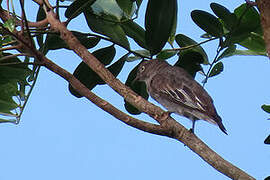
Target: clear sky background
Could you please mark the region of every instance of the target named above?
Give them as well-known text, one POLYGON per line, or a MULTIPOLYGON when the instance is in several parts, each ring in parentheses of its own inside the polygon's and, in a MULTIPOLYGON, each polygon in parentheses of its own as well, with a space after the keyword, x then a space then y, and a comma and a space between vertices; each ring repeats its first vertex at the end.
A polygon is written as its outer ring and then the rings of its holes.
MULTIPOLYGON (((114 180, 146 180, 153 179, 157 180, 172 179, 203 179, 224 180, 229 179, 214 169, 188 148, 175 140, 143 132, 128 126, 103 111, 85 99, 77 99, 69 93, 66 81, 46 69, 42 69, 35 88, 19 125, 7 124, 0 124, 0 180, 57 180, 61 179, 70 180, 103 180, 107 179, 114 180)), ((262 179, 270 175, 270 146, 266 146, 263 142, 270 132, 270 126, 269 115, 260 109, 261 105, 265 103, 270 103, 269 61, 266 57, 252 56, 237 56, 221 60, 224 64, 224 71, 219 75, 210 79, 205 88, 213 98, 218 111, 228 132, 228 136, 221 132, 219 128, 200 120, 196 125, 196 134, 211 148, 224 158, 253 176, 257 179, 262 179)), ((204 32, 191 21, 190 12, 195 9, 211 11, 209 4, 213 1, 205 0, 195 0, 191 1, 179 1, 177 33, 184 33, 199 42, 203 40, 198 37, 204 32)), ((78 57, 71 52, 64 50, 48 53, 49 58, 72 72, 81 61, 78 57)), ((94 89, 95 93, 124 111, 123 104, 123 98, 106 86, 101 86, 94 89)), ((86 32, 89 30, 82 16, 78 19, 72 22, 69 28, 86 32)), ((212 42, 203 46, 207 52, 210 60, 214 58, 217 42, 212 42)), ((239 0, 216 1, 232 10, 244 2, 239 0)), ((28 18, 34 20, 37 6, 28 0, 28 18)), ((124 82, 129 71, 134 67, 135 63, 125 63, 125 70, 118 77, 124 82)), ((182 117, 173 115, 178 121, 189 129, 192 123, 182 117)), ((143 6, 139 14, 144 14, 147 0, 144 0, 143 6)), ((135 116, 148 121, 154 122, 145 115, 135 116)), ((137 20, 143 26, 143 15, 137 20)), ((199 74, 196 79, 201 82, 202 78, 199 74)), ((116 56, 120 57, 121 52, 116 56)))

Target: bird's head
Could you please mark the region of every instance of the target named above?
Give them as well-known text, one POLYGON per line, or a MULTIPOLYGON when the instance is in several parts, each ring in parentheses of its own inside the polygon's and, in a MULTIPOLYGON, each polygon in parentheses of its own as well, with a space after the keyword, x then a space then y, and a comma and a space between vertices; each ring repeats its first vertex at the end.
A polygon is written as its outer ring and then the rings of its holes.
POLYGON ((136 77, 133 81, 133 82, 138 81, 145 81, 145 83, 148 79, 149 80, 154 76, 157 71, 158 73, 159 65, 163 63, 165 63, 160 60, 153 59, 153 60, 144 61, 140 64, 138 68, 136 77))

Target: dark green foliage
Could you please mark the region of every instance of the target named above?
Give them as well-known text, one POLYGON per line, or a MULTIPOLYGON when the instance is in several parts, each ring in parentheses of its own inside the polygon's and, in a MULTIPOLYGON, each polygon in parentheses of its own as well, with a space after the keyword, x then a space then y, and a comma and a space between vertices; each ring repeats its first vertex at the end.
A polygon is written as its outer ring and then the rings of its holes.
MULTIPOLYGON (((144 82, 134 81, 135 77, 136 77, 137 71, 139 65, 137 65, 129 74, 127 80, 126 79, 125 85, 129 86, 132 90, 141 96, 145 99, 147 100, 149 96, 146 90, 146 86, 144 82)), ((125 104, 124 104, 127 111, 132 114, 140 114, 141 112, 136 108, 125 100, 124 99, 125 104)))
MULTIPOLYGON (((189 51, 196 52, 200 54, 201 55, 202 63, 207 64, 209 64, 208 59, 208 57, 206 53, 203 48, 199 45, 197 45, 198 43, 190 38, 186 36, 183 34, 177 34, 175 37, 175 39, 178 45, 181 47, 194 46, 185 50, 180 51, 180 56, 183 53, 184 54, 189 51)), ((201 60, 200 61, 201 63, 201 60)))
POLYGON ((210 72, 209 77, 211 77, 215 76, 219 74, 223 71, 224 67, 222 62, 219 62, 215 64, 213 68, 212 68, 210 72))
POLYGON ((145 30, 140 26, 138 24, 131 20, 127 20, 129 21, 126 21, 122 23, 121 22, 121 27, 122 27, 127 36, 131 37, 137 44, 143 48, 146 48, 145 35, 145 30))
MULTIPOLYGON (((63 48, 68 49, 70 49, 67 44, 66 44, 64 40, 63 41, 59 35, 60 34, 48 34, 46 38, 45 42, 42 48, 45 55, 49 50, 54 50, 63 48)), ((100 38, 96 37, 90 37, 86 34, 80 32, 74 31, 72 31, 73 35, 79 40, 82 45, 83 45, 88 49, 92 48, 96 46, 100 40, 100 38)))
MULTIPOLYGON (((37 14, 36 21, 40 21, 46 18, 46 14, 42 6, 40 6, 37 14)), ((43 44, 44 34, 40 33, 42 34, 38 34, 36 37, 39 47, 42 47, 43 44)))
MULTIPOLYGON (((105 84, 105 83, 89 66, 83 62, 81 62, 77 67, 74 72, 73 75, 83 84, 90 90, 91 90, 98 84, 105 84)), ((114 47, 112 44, 111 46, 100 49, 93 52, 93 54, 101 63, 105 65, 105 66, 110 64, 114 58, 116 52, 114 47)), ((75 91, 73 87, 69 84, 69 91, 75 96, 79 98, 82 97, 79 93, 75 91)), ((116 73, 114 74, 118 74, 123 66, 124 63, 124 59, 120 61, 123 62, 123 64, 120 64, 119 65, 119 72, 117 71, 118 69, 114 67, 115 68, 111 67, 111 69, 116 73)))
MULTIPOLYGON (((117 23, 112 21, 107 20, 104 18, 99 17, 96 15, 88 11, 87 10, 84 14, 88 25, 92 31, 106 36, 110 38, 111 38, 112 41, 122 46, 127 49, 129 49, 129 43, 125 33, 121 26, 117 23)), ((113 20, 113 17, 108 15, 108 17, 112 17, 113 20)))
MULTIPOLYGON (((92 53, 106 68, 116 76, 120 73, 126 61, 134 61, 152 57, 160 59, 169 59, 174 60, 174 65, 184 68, 187 71, 194 77, 198 71, 202 71, 202 65, 207 65, 211 64, 212 69, 208 73, 206 79, 217 75, 223 71, 224 66, 222 60, 227 57, 235 55, 266 55, 266 51, 261 29, 259 13, 254 7, 250 7, 245 4, 238 7, 232 12, 222 5, 215 3, 210 3, 212 13, 200 10, 196 10, 192 11, 191 16, 193 20, 199 27, 205 31, 203 37, 209 40, 218 40, 218 48, 212 51, 217 51, 216 57, 210 62, 206 53, 202 47, 197 42, 183 34, 174 35, 177 24, 177 0, 148 0, 147 8, 145 14, 145 28, 140 24, 136 23, 136 15, 143 0, 125 0, 107 1, 85 0, 75 0, 67 8, 65 12, 65 16, 69 21, 83 14, 90 29, 83 30, 85 32, 72 31, 73 35, 88 49, 95 47, 98 43, 101 44, 108 41, 114 45, 105 48, 101 47, 92 53), (118 45, 128 53, 112 63, 116 53, 115 45, 118 45), (136 49, 131 49, 129 40, 138 43, 136 49), (167 41, 174 48, 168 49, 163 49, 167 41), (174 49, 176 43, 181 49, 174 49), (236 49, 239 45, 246 49, 236 49), (101 39, 103 42, 99 43, 101 39)), ((36 34, 37 41, 41 51, 45 54, 50 50, 55 50, 63 48, 70 49, 57 33, 50 32, 46 30, 44 33, 36 34)), ((81 62, 74 71, 74 76, 80 80, 87 88, 91 90, 97 85, 106 84, 98 75, 83 62, 81 62)), ((2 95, 7 101, 0 101, 3 105, 5 112, 9 112, 13 108, 17 107, 11 98, 15 94, 20 94, 20 87, 26 85, 26 75, 21 74, 21 69, 15 72, 24 80, 15 85, 13 81, 5 86, 1 86, 7 93, 2 95)), ((131 83, 136 75, 136 67, 129 73, 126 84, 146 99, 148 98, 144 83, 138 82, 131 83)), ((135 108, 125 101, 125 106, 128 112, 135 114, 141 113, 135 108)), ((45 19, 45 12, 41 6, 37 13, 36 21, 45 19)), ((5 27, 11 30, 15 28, 14 20, 12 19, 5 23, 5 27)), ((78 93, 69 85, 69 89, 72 94, 77 97, 83 97, 78 93)), ((3 36, 2 43, 11 42, 13 39, 7 36, 3 36)), ((12 71, 8 71, 9 79, 13 75, 12 71)), ((262 107, 266 112, 268 107, 264 106, 262 107)))
POLYGON ((215 3, 211 3, 210 6, 213 11, 217 17, 219 17, 224 24, 225 28, 229 30, 233 30, 235 27, 237 23, 237 18, 235 14, 230 12, 227 8, 219 4, 215 3))
POLYGON ((191 12, 191 16, 193 21, 202 29, 206 32, 215 37, 222 37, 224 34, 223 27, 219 20, 216 17, 209 13, 201 10, 195 10, 191 12))
POLYGON ((176 55, 177 53, 177 51, 171 50, 162 50, 161 52, 157 54, 157 59, 168 59, 176 55))
MULTIPOLYGON (((13 100, 13 97, 18 96, 23 99, 25 94, 25 86, 29 86, 27 79, 31 73, 31 70, 16 57, 10 57, 12 58, 4 59, 0 60, 0 108, 0 112, 12 114, 11 111, 18 107, 17 103, 13 100)), ((7 53, 3 53, 1 57, 2 58, 12 55, 13 54, 7 53)))
POLYGON ((126 16, 131 17, 132 17, 133 13, 135 9, 134 7, 135 5, 132 1, 128 0, 116 0, 117 3, 121 9, 122 9, 126 16))
POLYGON ((177 62, 173 65, 180 67, 184 69, 194 78, 195 78, 197 72, 202 70, 201 64, 203 63, 203 59, 200 53, 199 53, 195 51, 187 51, 183 53, 179 53, 179 57, 177 62))
POLYGON ((270 135, 265 139, 264 143, 266 144, 270 144, 270 135))
POLYGON ((65 17, 68 18, 74 18, 78 16, 79 15, 93 4, 96 0, 78 0, 74 1, 66 10, 65 13, 65 17))
POLYGON ((218 60, 223 59, 221 58, 225 58, 231 56, 235 53, 236 49, 236 45, 232 45, 228 47, 227 47, 217 59, 218 60))
POLYGON ((262 105, 262 107, 261 107, 265 112, 270 113, 270 105, 262 105))
POLYGON ((161 50, 168 40, 174 27, 175 19, 175 17, 177 13, 177 0, 158 0, 160 1, 153 0, 149 0, 147 6, 147 8, 145 16, 145 27, 146 31, 145 35, 146 43, 147 47, 151 54, 152 55, 154 55, 161 51, 161 50))

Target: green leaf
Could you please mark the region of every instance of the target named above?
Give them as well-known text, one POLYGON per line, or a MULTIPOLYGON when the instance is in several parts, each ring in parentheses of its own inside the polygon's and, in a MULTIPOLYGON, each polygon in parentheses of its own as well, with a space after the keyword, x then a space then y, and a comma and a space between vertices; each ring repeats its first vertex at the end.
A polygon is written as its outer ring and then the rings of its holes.
POLYGON ((72 18, 74 18, 78 16, 79 15, 93 4, 96 0, 78 0, 74 1, 66 10, 65 13, 65 17, 68 18, 74 17, 72 18))
POLYGON ((105 19, 117 22, 119 22, 122 20, 129 19, 124 12, 119 6, 115 0, 97 0, 91 7, 91 12, 96 15, 105 19))
POLYGON ((239 33, 242 32, 254 32, 259 28, 261 28, 260 21, 260 16, 257 10, 253 7, 247 6, 245 2, 244 4, 243 4, 234 10, 234 13, 237 17, 240 22, 240 24, 238 28, 237 28, 239 33))
MULTIPOLYGON (((45 41, 44 48, 43 46, 44 50, 42 51, 46 52, 49 50, 54 50, 63 48, 68 49, 70 49, 63 39, 61 38, 59 34, 48 34, 45 41)), ((82 45, 83 45, 88 49, 92 48, 96 46, 100 40, 100 38, 94 37, 88 37, 88 35, 86 34, 75 31, 72 31, 73 35, 79 40, 82 45)))
MULTIPOLYGON (((13 110, 18 107, 17 103, 13 100, 13 97, 19 95, 24 96, 23 92, 18 89, 18 86, 27 86, 28 84, 26 80, 29 75, 31 74, 31 70, 24 64, 18 64, 22 62, 18 58, 14 57, 11 57, 13 58, 4 59, 0 60, 0 93, 0 112, 5 113, 12 113, 9 111, 13 110), (14 63, 18 63, 15 66, 14 63), (9 64, 12 63, 13 65, 9 64)), ((13 54, 7 53, 2 53, 3 57, 10 56, 13 54)))
POLYGON ((142 58, 138 56, 131 56, 127 58, 127 62, 131 62, 139 60, 143 59, 142 58))
POLYGON ((116 54, 116 50, 114 46, 115 45, 113 45, 103 48, 97 50, 92 53, 101 63, 105 65, 105 66, 110 64, 114 58, 115 54, 116 54))
MULTIPOLYGON (((16 124, 16 119, 12 119, 8 120, 9 119, 4 119, 0 118, 0 123, 12 123, 16 124)), ((1 113, 0 112, 0 114, 1 114, 1 113)))
MULTIPOLYGON (((192 39, 188 37, 183 34, 177 34, 175 38, 175 39, 177 43, 180 47, 184 47, 196 45, 198 46, 196 46, 189 49, 195 52, 197 52, 203 57, 201 57, 203 60, 203 64, 209 64, 208 57, 206 53, 202 47, 200 45, 197 45, 198 43, 192 39)), ((179 52, 181 53, 184 51, 179 52)))
MULTIPOLYGON (((16 82, 23 81, 30 75, 31 71, 25 64, 11 65, 5 65, 3 64, 12 63, 21 63, 21 62, 17 57, 14 57, 10 58, 1 60, 0 58, 0 65, 1 63, 0 70, 0 83, 5 82, 18 81, 16 82)), ((3 53, 3 57, 12 55, 13 54, 7 53, 3 53)))
MULTIPOLYGON (((149 96, 146 90, 146 86, 144 82, 141 82, 137 81, 133 82, 136 76, 138 67, 140 65, 137 65, 129 74, 127 79, 125 83, 125 85, 129 86, 132 90, 141 96, 145 99, 147 100, 149 96)), ((131 114, 132 114, 136 115, 141 113, 138 109, 129 103, 125 100, 124 99, 125 104, 124 105, 126 110, 131 114)))
POLYGON ((149 57, 150 59, 150 52, 147 50, 136 50, 133 52, 137 52, 136 53, 141 55, 142 56, 137 55, 128 57, 127 60, 129 62, 135 61, 143 58, 140 56, 149 57))
MULTIPOLYGON (((99 37, 89 37, 88 34, 86 34, 79 32, 75 31, 71 31, 73 34, 80 42, 85 48, 89 49, 94 47, 99 43, 100 39, 99 37)), ((68 47, 67 49, 69 49, 68 47)))
POLYGON ((203 59, 201 54, 196 51, 190 50, 184 50, 186 51, 182 51, 177 55, 179 56, 178 61, 173 65, 180 67, 184 69, 194 78, 195 78, 196 72, 201 71, 202 69, 201 64, 203 63, 203 59))
POLYGON ((223 27, 219 20, 216 17, 209 13, 201 10, 195 10, 191 12, 191 16, 193 21, 202 29, 206 32, 215 37, 222 37, 224 33, 223 31, 223 27))
POLYGON ((237 50, 232 54, 235 55, 246 55, 250 56, 251 55, 255 55, 266 56, 267 58, 267 54, 262 52, 258 52, 250 50, 237 50))
POLYGON ((113 41, 114 42, 120 45, 129 50, 130 49, 128 40, 121 26, 117 23, 106 20, 95 15, 87 11, 88 12, 84 12, 85 17, 88 25, 92 31, 110 37, 113 41))
POLYGON ((117 3, 120 8, 121 8, 128 18, 130 18, 134 15, 135 11, 135 5, 132 1, 128 0, 116 0, 117 3))
MULTIPOLYGON (((92 70, 88 65, 83 62, 81 62, 77 67, 74 72, 73 75, 83 84, 90 90, 92 90, 96 85, 101 84, 105 84, 105 82, 99 77, 97 73, 92 70)), ((114 57, 116 52, 114 46, 115 45, 113 45, 103 48, 97 50, 92 53, 99 61, 105 65, 107 65, 111 63, 114 57)), ((69 84, 69 89, 70 93, 74 95, 75 97, 80 98, 83 96, 81 95, 69 84)), ((114 67, 114 71, 117 71, 117 69, 118 68, 114 67)), ((121 67, 121 66, 120 62, 119 64, 117 65, 121 67)), ((123 68, 119 69, 121 70, 123 68)), ((116 72, 115 72, 116 74, 118 73, 116 72)))
POLYGON ((135 13, 138 18, 138 14, 142 1, 142 0, 130 0, 134 2, 135 1, 136 1, 137 8, 135 13))
POLYGON ((5 36, 4 35, 2 42, 2 44, 7 44, 13 41, 13 37, 9 35, 5 36))
POLYGON ((264 143, 266 144, 270 144, 270 135, 265 139, 264 143))
POLYGON ((137 44, 143 48, 147 49, 146 48, 145 35, 145 30, 140 26, 138 24, 131 20, 127 20, 129 21, 124 21, 124 22, 120 24, 124 31, 126 35, 132 38, 137 44))
POLYGON ((262 105, 261 107, 265 112, 270 113, 270 105, 264 105, 266 104, 262 105))
POLYGON ((9 30, 11 32, 13 32, 16 26, 15 25, 15 20, 12 18, 9 19, 5 22, 3 26, 9 30))
MULTIPOLYGON (((83 84, 90 90, 91 90, 98 84, 104 81, 89 67, 83 62, 81 62, 77 67, 74 72, 73 75, 83 84)), ((80 98, 83 96, 81 95, 69 84, 69 89, 70 93, 74 95, 75 97, 80 98)))
MULTIPOLYGON (((0 97, 0 112, 5 113, 10 113, 10 111, 17 108, 18 106, 16 102, 11 99, 12 97, 13 96, 9 97, 9 99, 6 99, 8 95, 10 96, 10 94, 6 94, 7 93, 3 94, 0 97)), ((2 86, 0 89, 3 90, 5 90, 2 86)))
POLYGON ((232 45, 228 47, 223 51, 223 53, 216 59, 219 60, 223 58, 229 57, 233 55, 234 55, 234 54, 236 50, 236 45, 232 45))
POLYGON ((262 31, 260 23, 260 18, 259 14, 255 8, 253 7, 247 7, 246 3, 244 4, 243 4, 234 10, 234 14, 235 14, 238 20, 238 23, 234 30, 229 33, 225 41, 225 44, 228 44, 239 43, 243 41, 251 36, 250 33, 253 32, 259 32, 261 33, 262 31))
POLYGON ((215 76, 219 74, 223 71, 224 67, 223 63, 221 62, 219 62, 215 64, 213 68, 212 68, 210 72, 209 77, 211 77, 215 76))
POLYGON ((128 56, 128 54, 127 54, 123 56, 119 59, 119 60, 114 63, 107 68, 116 78, 118 75, 121 71, 125 63, 128 56))
POLYGON ((167 50, 163 50, 157 55, 157 59, 168 59, 172 57, 178 53, 178 51, 174 51, 173 49, 173 51, 169 49, 165 49, 167 50))
POLYGON ((250 50, 258 52, 266 53, 266 49, 264 39, 262 35, 252 32, 251 32, 249 36, 245 39, 239 43, 242 46, 250 50))
POLYGON ((211 3, 210 6, 212 10, 215 14, 218 17, 224 22, 225 26, 228 30, 231 30, 236 26, 237 22, 237 18, 235 14, 230 12, 227 8, 219 4, 215 3, 211 3))
POLYGON ((149 0, 147 6, 145 17, 145 27, 146 31, 145 36, 147 47, 151 54, 152 55, 154 55, 161 51, 161 50, 164 46, 168 40, 174 28, 175 16, 177 13, 177 0, 168 0, 170 1, 164 0, 149 0))
POLYGON ((43 52, 46 54, 49 50, 54 50, 64 48, 68 48, 67 44, 62 40, 59 34, 48 34, 45 41, 43 48, 43 52))
POLYGON ((177 26, 177 11, 175 11, 174 20, 173 19, 173 24, 170 35, 168 40, 169 44, 173 47, 173 43, 175 39, 176 30, 177 26))
MULTIPOLYGON (((143 0, 136 0, 136 3, 139 10, 139 6, 140 7, 143 0)), ((131 0, 133 1, 135 0, 131 0)))
MULTIPOLYGON (((40 6, 38 10, 37 16, 36 19, 37 22, 45 19, 46 18, 46 14, 43 8, 43 6, 40 6)), ((43 45, 44 34, 41 33, 36 36, 36 37, 39 47, 42 47, 43 45)))

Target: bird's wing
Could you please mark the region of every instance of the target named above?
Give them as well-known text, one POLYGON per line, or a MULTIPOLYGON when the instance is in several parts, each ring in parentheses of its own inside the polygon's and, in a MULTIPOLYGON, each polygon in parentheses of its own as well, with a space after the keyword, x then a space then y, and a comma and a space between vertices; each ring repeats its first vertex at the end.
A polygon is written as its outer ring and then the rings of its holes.
POLYGON ((222 118, 218 115, 213 103, 212 99, 199 83, 197 83, 188 73, 183 70, 179 70, 172 67, 172 71, 162 71, 162 70, 153 77, 150 83, 154 95, 156 95, 156 99, 163 97, 169 99, 173 102, 188 109, 198 111, 207 116, 204 120, 208 121, 212 123, 217 124, 224 133, 227 134, 226 130, 222 122, 222 118))
POLYGON ((185 71, 184 74, 180 74, 177 77, 175 73, 171 73, 166 72, 166 74, 160 73, 157 74, 152 78, 151 85, 155 90, 162 94, 167 96, 168 97, 173 101, 180 104, 180 105, 184 105, 190 108, 203 112, 215 111, 214 106, 213 108, 212 102, 213 102, 211 98, 208 94, 196 81, 189 77, 185 76, 185 71))

